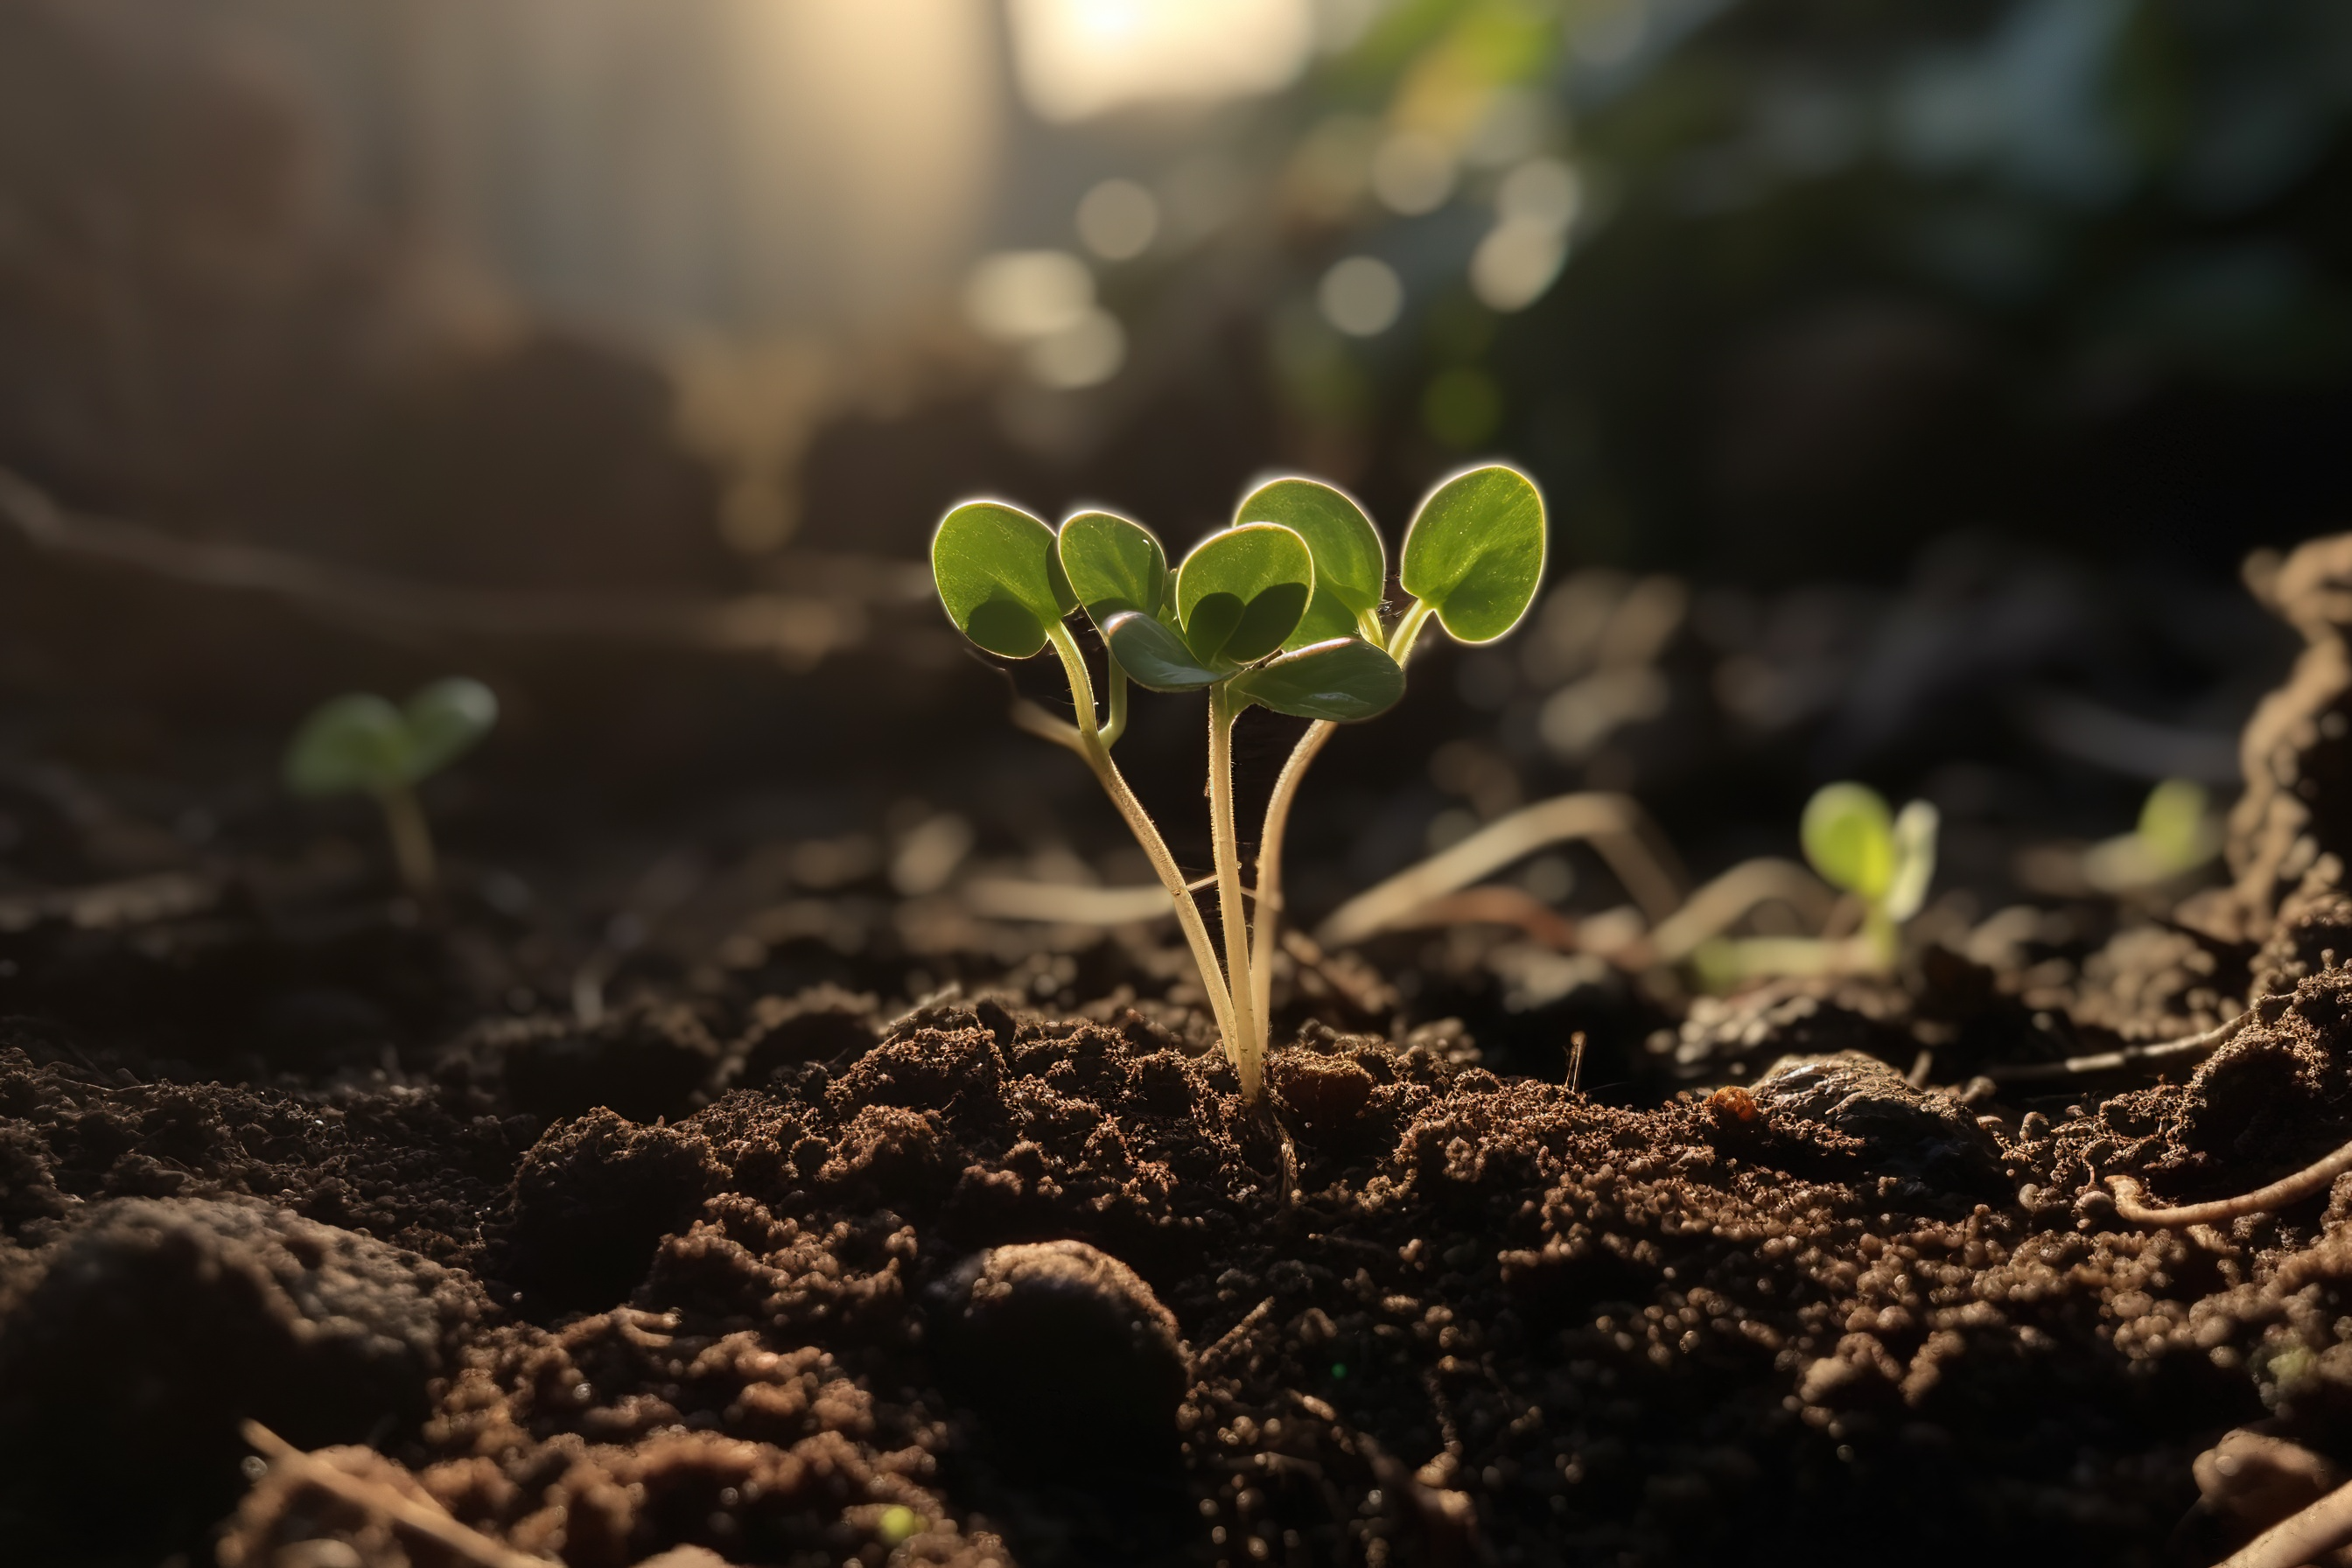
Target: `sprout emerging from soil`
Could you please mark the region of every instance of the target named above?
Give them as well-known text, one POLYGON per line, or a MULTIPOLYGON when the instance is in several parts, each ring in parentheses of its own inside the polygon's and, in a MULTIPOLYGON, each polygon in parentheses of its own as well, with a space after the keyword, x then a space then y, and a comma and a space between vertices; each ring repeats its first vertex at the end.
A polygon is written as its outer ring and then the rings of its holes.
POLYGON ((2221 851, 2222 826, 2209 808, 2209 794, 2203 785, 2186 779, 2168 779, 2156 784, 2145 801, 2135 830, 2092 845, 2083 855, 2083 874, 2094 888, 2113 894, 2165 885, 2201 867, 2221 851))
POLYGON ((1855 782, 1826 784, 1809 800, 1801 822, 1801 839, 1807 860, 1822 879, 1854 900, 1861 909, 1860 929, 1848 937, 1720 939, 1702 944, 1693 958, 1702 980, 1718 990, 1765 974, 1884 972, 1893 968, 1900 953, 1900 926, 1919 912, 1933 878, 1939 817, 1932 803, 1914 800, 1895 814, 1878 793, 1855 782))
POLYGON ((1081 756, 1114 803, 1171 897, 1246 1099, 1260 1094, 1280 896, 1280 854, 1287 819, 1304 774, 1337 725, 1378 716, 1404 694, 1404 666, 1430 618, 1462 643, 1494 642, 1524 617, 1540 582, 1547 542, 1543 502, 1532 481, 1514 468, 1495 464, 1455 474, 1426 497, 1405 533, 1397 578, 1408 600, 1393 618, 1384 616, 1388 565, 1381 533, 1353 498, 1318 480, 1286 477, 1258 487, 1242 500, 1231 526, 1208 535, 1171 569, 1160 539, 1142 524, 1103 510, 1078 511, 1056 529, 1021 509, 987 500, 963 503, 945 515, 932 543, 934 579, 950 618, 978 647, 1005 658, 1024 659, 1052 647, 1069 681, 1075 724, 1020 704, 1015 721, 1081 756), (1222 963, 1180 868, 1109 755, 1127 723, 1129 680, 1152 691, 1208 693, 1211 825, 1223 948, 1222 963), (1311 721, 1275 784, 1258 844, 1254 925, 1244 898, 1232 783, 1232 726, 1253 705, 1311 721), (1091 674, 1066 618, 1081 608, 1100 635, 1107 655, 1108 699, 1099 715, 1091 674))
POLYGON ((405 888, 421 896, 431 892, 438 878, 431 834, 415 787, 475 746, 495 725, 499 709, 490 689, 470 679, 450 678, 424 687, 399 707, 374 694, 354 693, 332 699, 313 711, 292 738, 284 761, 287 788, 300 797, 318 798, 362 793, 373 796, 383 812, 398 872, 405 888))

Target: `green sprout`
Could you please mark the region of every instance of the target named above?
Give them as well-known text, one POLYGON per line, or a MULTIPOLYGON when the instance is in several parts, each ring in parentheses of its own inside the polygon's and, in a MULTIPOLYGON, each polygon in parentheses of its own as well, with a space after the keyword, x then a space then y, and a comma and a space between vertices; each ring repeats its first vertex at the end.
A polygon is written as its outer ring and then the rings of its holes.
POLYGON ((1726 988, 1762 974, 1883 972, 1892 969, 1900 954, 1900 928, 1923 907, 1935 870, 1939 816, 1932 803, 1914 800, 1895 814, 1877 792, 1854 782, 1825 784, 1810 799, 1801 819, 1800 837, 1806 858, 1822 879, 1855 899, 1862 910, 1860 928, 1852 937, 1718 939, 1704 943, 1693 956, 1700 979, 1712 988, 1726 988))
POLYGON ((366 793, 383 808, 401 881, 413 894, 427 895, 438 879, 432 836, 416 795, 416 786, 468 751, 495 726, 499 708, 490 689, 470 679, 452 678, 424 687, 399 708, 376 694, 351 693, 325 702, 309 716, 290 742, 284 762, 284 779, 290 792, 306 799, 366 793))
POLYGON ((1801 823, 1801 838, 1807 858, 1826 881, 1860 900, 1864 910, 1860 937, 1877 968, 1891 968, 1899 952, 1899 928, 1923 906, 1935 870, 1938 815, 1932 803, 1915 800, 1893 816, 1885 799, 1868 787, 1853 782, 1826 784, 1810 799, 1801 823))
POLYGON ((1113 802, 1171 897, 1245 1099, 1258 1098, 1268 1040, 1271 976, 1280 909, 1280 854, 1288 815, 1305 773, 1338 725, 1378 716, 1403 696, 1405 664, 1430 617, 1462 643, 1489 643, 1513 629, 1531 605, 1543 571, 1547 528, 1540 493, 1523 473, 1496 464, 1451 477, 1424 500, 1407 530, 1398 575, 1409 601, 1393 619, 1383 617, 1388 557, 1379 531, 1352 497, 1317 480, 1289 477, 1257 487, 1241 501, 1232 524, 1205 537, 1172 570, 1159 538, 1141 524, 1103 510, 1079 511, 1056 529, 1016 507, 984 500, 956 506, 941 521, 931 549, 935 580, 949 617, 975 645, 1003 658, 1024 659, 1052 647, 1067 677, 1076 723, 1020 704, 1015 721, 1081 756, 1113 802), (1206 691, 1209 710, 1209 798, 1223 962, 1177 862, 1109 755, 1126 728, 1129 682, 1158 692, 1206 691), (1253 922, 1243 886, 1232 777, 1233 724, 1252 706, 1311 721, 1275 784, 1258 844, 1253 922), (1108 697, 1099 715, 1092 677, 1066 618, 1082 609, 1106 649, 1108 697))
POLYGON ((2082 873, 2094 889, 2111 893, 2126 893, 2162 886, 2198 869, 2220 852, 2222 840, 2221 824, 2210 810, 2209 793, 2202 784, 2186 779, 2168 779, 2156 784, 2145 801, 2135 831, 2100 841, 2083 851, 2082 873))

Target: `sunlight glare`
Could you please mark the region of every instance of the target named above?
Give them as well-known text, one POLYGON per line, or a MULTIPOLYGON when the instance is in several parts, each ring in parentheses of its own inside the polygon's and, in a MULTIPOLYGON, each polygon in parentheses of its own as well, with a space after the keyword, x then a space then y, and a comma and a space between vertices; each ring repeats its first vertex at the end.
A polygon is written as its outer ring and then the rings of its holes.
POLYGON ((1010 9, 1019 80, 1025 101, 1043 119, 1067 123, 1135 103, 1173 100, 1208 100, 1272 91, 1295 80, 1315 45, 1310 0, 1011 0, 1010 9))

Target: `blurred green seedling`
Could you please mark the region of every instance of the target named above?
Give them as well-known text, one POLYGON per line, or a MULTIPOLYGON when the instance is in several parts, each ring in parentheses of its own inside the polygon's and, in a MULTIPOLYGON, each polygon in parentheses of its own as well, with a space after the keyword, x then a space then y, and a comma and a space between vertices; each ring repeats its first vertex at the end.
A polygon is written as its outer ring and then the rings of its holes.
POLYGON ((2101 891, 2122 894, 2166 885, 2204 866, 2220 852, 2223 837, 2221 822, 2210 808, 2210 795, 2204 785, 2186 779, 2168 779, 2156 784, 2144 802, 2135 830, 2092 845, 2082 855, 2084 879, 2101 891))
POLYGON ((477 745, 497 723, 499 703, 488 688, 470 679, 452 678, 424 687, 399 707, 373 693, 352 693, 331 700, 314 710, 296 732, 284 757, 284 779, 290 793, 309 799, 362 793, 374 798, 383 812, 399 876, 410 892, 429 894, 438 879, 433 838, 416 793, 417 786, 477 745))
POLYGON ((1704 944, 1693 957, 1702 981, 1713 989, 1726 989, 1761 975, 1835 972, 1883 972, 1893 969, 1900 954, 1900 928, 1922 909, 1934 876, 1939 818, 1933 804, 1915 800, 1895 813, 1881 795, 1860 783, 1843 782, 1824 785, 1810 799, 1801 819, 1800 835, 1804 855, 1816 873, 1861 906, 1860 928, 1851 937, 1719 939, 1704 944))
POLYGON ((1018 508, 990 500, 963 503, 945 515, 932 542, 933 575, 949 618, 981 649, 1021 660, 1052 647, 1068 680, 1075 723, 1018 703, 1015 721, 1077 753, 1092 770, 1149 858, 1173 904, 1246 1098, 1259 1096, 1279 916, 1281 845, 1301 778, 1337 725, 1377 717, 1403 696, 1406 662, 1428 619, 1462 643, 1490 643, 1516 627, 1533 601, 1545 565, 1546 520, 1540 494, 1523 473, 1498 464, 1455 474, 1430 493, 1408 528, 1397 568, 1406 603, 1387 615, 1387 547, 1362 507, 1341 490, 1314 479, 1285 477, 1252 489, 1227 526, 1207 536, 1172 566, 1160 538, 1141 523, 1105 510, 1077 511, 1056 529, 1018 508), (1205 692, 1209 714, 1209 797, 1223 958, 1178 864, 1109 755, 1127 725, 1129 683, 1160 693, 1205 692), (1254 888, 1244 890, 1234 805, 1232 738, 1235 720, 1253 706, 1310 721, 1276 784, 1260 836, 1254 888), (1068 622, 1080 613, 1099 635, 1108 689, 1098 710, 1092 672, 1068 622))

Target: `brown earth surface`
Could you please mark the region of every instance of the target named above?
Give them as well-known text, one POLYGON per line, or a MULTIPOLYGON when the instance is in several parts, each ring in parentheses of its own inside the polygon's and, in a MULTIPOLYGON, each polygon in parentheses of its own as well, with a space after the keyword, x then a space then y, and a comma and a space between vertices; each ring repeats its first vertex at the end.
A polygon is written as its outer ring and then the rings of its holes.
POLYGON ((2211 1563, 2352 1466, 2352 1179, 2279 1212, 2179 1231, 2123 1225, 2104 1179, 2132 1174, 2162 1204, 2258 1187, 2352 1139, 2352 915, 2344 620, 2352 544, 2301 551, 2268 586, 2313 651, 2250 726, 2229 883, 2085 949, 2004 912, 1970 930, 1918 931, 1896 977, 1771 985, 1687 1006, 1632 988, 1612 1058, 1695 1086, 1643 1106, 1490 1069, 1462 1029, 1385 1022, 1377 974, 1342 961, 1286 973, 1269 1104, 1246 1108, 1183 987, 1181 954, 1124 932, 1057 960, 969 954, 962 982, 900 1016, 844 987, 741 995, 653 974, 600 1016, 460 1005, 527 938, 475 910, 351 900, 291 920, 266 890, 152 885, 90 904, 0 910, 0 1532, 9 1562, 287 1568, 431 1568, 532 1558, 583 1568, 730 1563, 1192 1564, 1913 1562, 2211 1563), (2250 1023, 2201 1063, 1996 1083, 2003 1068, 2191 1030, 2246 1010, 2250 1023), (251 1418, 318 1459, 264 1462, 238 1425, 251 1418))

